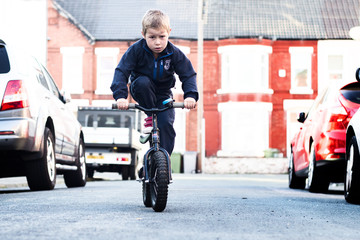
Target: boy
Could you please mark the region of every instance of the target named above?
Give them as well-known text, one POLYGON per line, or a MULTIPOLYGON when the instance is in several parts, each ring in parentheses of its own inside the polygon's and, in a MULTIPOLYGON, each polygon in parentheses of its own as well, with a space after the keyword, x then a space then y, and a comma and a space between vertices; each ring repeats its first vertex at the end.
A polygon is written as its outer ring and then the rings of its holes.
MULTIPOLYGON (((144 16, 142 22, 142 34, 143 38, 130 46, 121 59, 115 71, 114 77, 111 88, 115 100, 119 109, 126 110, 129 103, 127 99, 128 93, 127 83, 130 75, 130 92, 133 98, 140 105, 146 108, 162 107, 162 102, 167 99, 172 97, 171 89, 175 84, 175 78, 174 73, 177 73, 182 83, 182 88, 184 92, 184 102, 185 108, 190 109, 195 108, 198 97, 196 82, 196 74, 189 59, 176 47, 167 40, 171 31, 169 17, 159 10, 148 10, 144 16)), ((158 113, 158 124, 160 131, 160 138, 161 146, 171 155, 174 147, 175 133, 173 126, 175 115, 174 109, 169 109, 165 111, 158 113)), ((152 127, 152 119, 149 117, 145 119, 145 128, 143 133, 150 134, 152 127)))

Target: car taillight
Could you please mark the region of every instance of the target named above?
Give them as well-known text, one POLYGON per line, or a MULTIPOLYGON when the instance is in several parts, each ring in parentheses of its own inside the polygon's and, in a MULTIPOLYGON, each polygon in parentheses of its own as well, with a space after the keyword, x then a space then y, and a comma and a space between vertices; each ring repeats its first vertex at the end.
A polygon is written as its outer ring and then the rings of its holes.
POLYGON ((327 127, 327 131, 338 130, 345 130, 348 124, 350 119, 348 119, 348 114, 345 109, 341 106, 337 106, 339 107, 332 108, 330 118, 327 127))
POLYGON ((13 109, 16 109, 28 107, 28 96, 26 90, 24 86, 22 80, 12 80, 8 82, 2 102, 1 109, 1 111, 13 109))

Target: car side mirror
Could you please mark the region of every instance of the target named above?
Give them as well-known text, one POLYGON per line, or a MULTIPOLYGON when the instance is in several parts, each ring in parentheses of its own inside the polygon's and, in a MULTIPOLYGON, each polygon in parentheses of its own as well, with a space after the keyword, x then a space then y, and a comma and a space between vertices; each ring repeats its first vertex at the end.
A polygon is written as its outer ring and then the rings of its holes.
POLYGON ((356 72, 355 76, 357 81, 360 82, 360 69, 359 67, 356 71, 356 72))
POLYGON ((62 94, 62 99, 64 103, 69 103, 71 100, 71 94, 63 90, 61 96, 62 94))
POLYGON ((300 111, 299 116, 297 120, 298 122, 303 123, 304 123, 305 119, 306 119, 305 114, 305 112, 301 112, 300 111))

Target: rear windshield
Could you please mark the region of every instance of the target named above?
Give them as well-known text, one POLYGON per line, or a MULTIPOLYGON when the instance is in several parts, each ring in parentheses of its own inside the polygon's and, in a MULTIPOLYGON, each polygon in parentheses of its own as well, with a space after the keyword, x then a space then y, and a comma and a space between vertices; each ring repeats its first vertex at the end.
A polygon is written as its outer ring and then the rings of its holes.
POLYGON ((134 112, 129 112, 132 114, 111 114, 111 112, 107 113, 108 112, 96 111, 79 111, 78 114, 78 119, 82 126, 89 127, 96 127, 94 126, 107 128, 112 127, 117 127, 128 128, 132 126, 132 122, 134 121, 133 117, 130 115, 134 115, 134 112))
POLYGON ((10 65, 8 55, 5 47, 3 46, 5 45, 0 45, 0 74, 4 73, 8 73, 10 70, 10 65))
POLYGON ((360 104, 360 84, 359 82, 355 82, 346 86, 340 90, 341 94, 348 100, 352 102, 360 104))

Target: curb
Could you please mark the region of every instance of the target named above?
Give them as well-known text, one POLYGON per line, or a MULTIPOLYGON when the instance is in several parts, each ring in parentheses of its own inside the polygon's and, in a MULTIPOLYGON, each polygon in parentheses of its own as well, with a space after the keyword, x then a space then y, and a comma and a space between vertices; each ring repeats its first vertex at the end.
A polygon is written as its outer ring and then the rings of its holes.
POLYGON ((288 174, 288 158, 213 158, 205 158, 205 168, 204 172, 211 174, 288 174))

